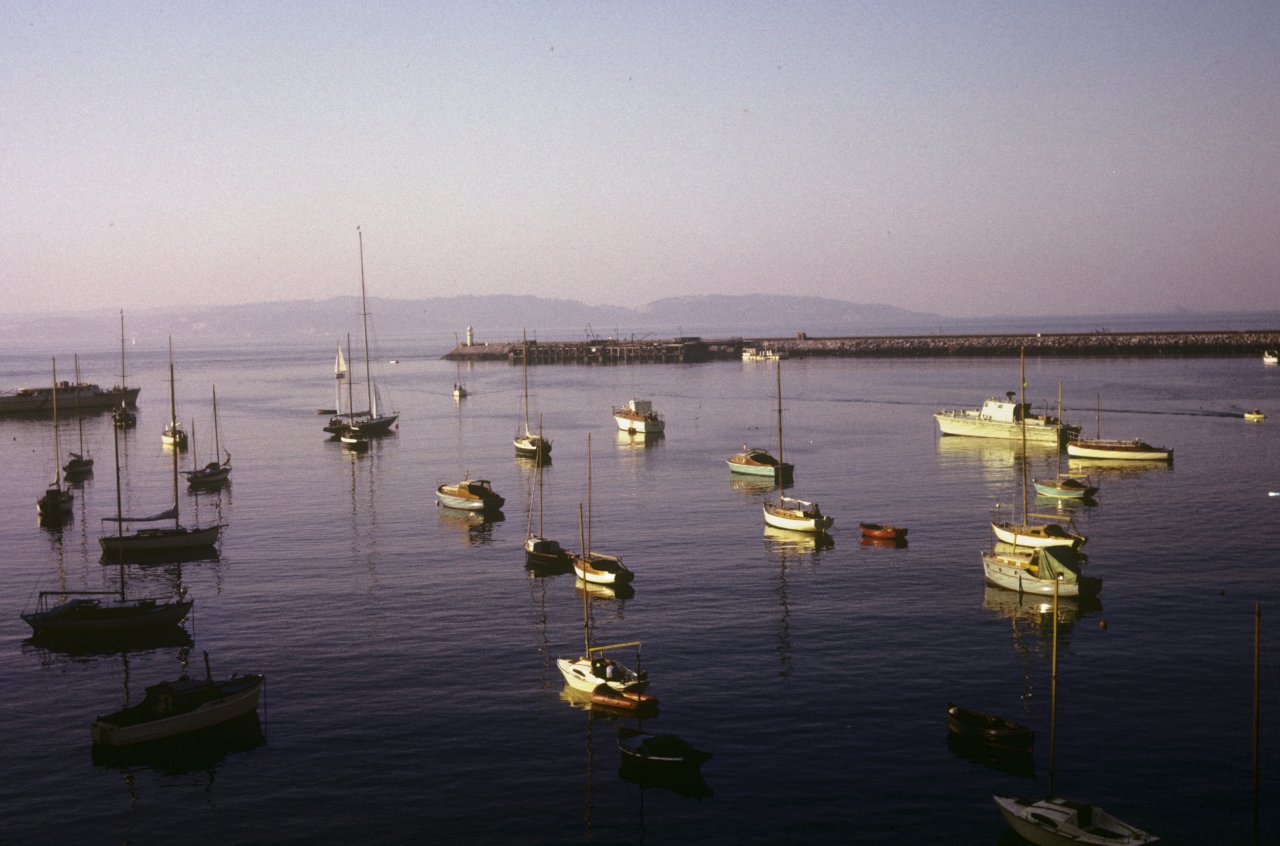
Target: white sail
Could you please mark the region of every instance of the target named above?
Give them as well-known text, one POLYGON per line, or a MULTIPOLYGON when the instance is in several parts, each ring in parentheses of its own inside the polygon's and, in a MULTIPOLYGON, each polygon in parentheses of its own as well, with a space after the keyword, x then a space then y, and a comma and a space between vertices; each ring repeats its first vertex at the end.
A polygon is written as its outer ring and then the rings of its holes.
POLYGON ((335 378, 342 379, 347 375, 348 369, 342 353, 341 345, 339 343, 337 350, 337 354, 335 364, 335 378))

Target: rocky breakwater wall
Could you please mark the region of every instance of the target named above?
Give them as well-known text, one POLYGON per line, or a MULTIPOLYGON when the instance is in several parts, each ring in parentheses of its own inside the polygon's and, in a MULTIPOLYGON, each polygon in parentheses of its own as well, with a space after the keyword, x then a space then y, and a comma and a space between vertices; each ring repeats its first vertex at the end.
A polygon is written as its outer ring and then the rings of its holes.
POLYGON ((1098 333, 1074 334, 860 337, 781 339, 759 340, 756 344, 770 347, 796 357, 998 357, 1017 356, 1022 349, 1032 356, 1109 357, 1145 357, 1166 356, 1205 357, 1261 355, 1263 350, 1280 348, 1280 331, 1242 331, 1236 332, 1098 333))

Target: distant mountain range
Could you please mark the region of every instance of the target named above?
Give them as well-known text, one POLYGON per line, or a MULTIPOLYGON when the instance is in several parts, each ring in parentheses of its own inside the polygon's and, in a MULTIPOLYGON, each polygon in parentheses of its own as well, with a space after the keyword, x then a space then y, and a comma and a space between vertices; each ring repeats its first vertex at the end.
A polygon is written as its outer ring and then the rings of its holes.
MULTIPOLYGON (((527 329, 530 339, 571 340, 592 337, 793 337, 800 331, 815 336, 1047 333, 1113 331, 1256 330, 1280 328, 1280 313, 1206 314, 1171 313, 1150 315, 993 317, 960 319, 877 304, 859 304, 825 297, 785 295, 704 295, 664 298, 637 307, 593 306, 572 300, 510 295, 460 296, 413 299, 370 298, 369 303, 371 336, 384 351, 403 345, 443 354, 473 326, 477 342, 513 342, 527 329)), ((165 306, 125 312, 126 331, 140 345, 157 348, 172 334, 180 346, 210 348, 238 345, 270 346, 306 343, 329 346, 351 333, 358 345, 361 328, 359 297, 347 296, 317 301, 281 301, 248 305, 195 307, 165 306)), ((0 315, 0 350, 49 351, 59 353, 111 350, 119 345, 119 313, 105 309, 55 314, 39 313, 0 315)))
MULTIPOLYGON (((892 328, 937 324, 939 317, 876 304, 858 304, 822 297, 706 295, 661 299, 639 307, 593 306, 572 300, 500 295, 462 296, 410 299, 369 298, 370 330, 383 341, 429 337, 441 344, 473 327, 478 341, 510 341, 527 329, 531 338, 570 339, 592 336, 678 336, 793 335, 801 330, 813 335, 871 333, 882 334, 892 328)), ((345 296, 326 300, 201 307, 158 307, 125 312, 126 333, 148 344, 171 334, 188 346, 217 346, 248 342, 291 344, 311 340, 344 338, 349 330, 358 341, 361 329, 359 297, 345 296)), ((57 314, 11 314, 0 318, 0 348, 16 346, 17 339, 85 339, 94 347, 118 343, 119 313, 111 309, 57 314)))

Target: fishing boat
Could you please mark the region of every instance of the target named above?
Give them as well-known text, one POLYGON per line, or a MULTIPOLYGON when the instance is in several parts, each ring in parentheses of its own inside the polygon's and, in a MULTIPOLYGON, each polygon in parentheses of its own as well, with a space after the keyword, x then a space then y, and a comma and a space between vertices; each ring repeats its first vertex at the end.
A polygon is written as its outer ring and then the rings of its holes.
POLYGON ((439 504, 445 507, 472 512, 488 512, 500 510, 506 500, 494 491, 489 480, 465 478, 454 484, 443 484, 437 487, 437 496, 439 504))
POLYGON ((1280 354, 1275 350, 1268 350, 1263 352, 1262 359, 1263 363, 1267 365, 1275 365, 1280 362, 1280 354))
POLYGON ((1040 595, 1052 595, 1056 589, 1064 597, 1095 597, 1101 592, 1102 579, 1083 575, 1081 567, 1085 557, 1069 546, 1021 547, 999 546, 981 554, 985 580, 992 585, 1021 593, 1040 595))
MULTIPOLYGON (((88 455, 84 443, 84 433, 82 408, 77 391, 75 400, 77 425, 79 441, 79 452, 70 452, 68 461, 63 466, 63 472, 68 479, 81 479, 93 473, 94 459, 88 455)), ((80 369, 77 354, 75 360, 75 371, 76 383, 80 384, 80 369)))
POLYGON ((93 746, 118 747, 127 746, 175 737, 219 725, 256 710, 265 678, 262 674, 233 675, 229 679, 213 680, 206 651, 205 655, 206 677, 202 680, 193 680, 184 673, 178 679, 148 686, 143 700, 138 704, 95 719, 90 726, 93 746))
POLYGON ((744 444, 742 452, 732 455, 727 461, 731 473, 772 478, 779 484, 791 483, 795 467, 783 460, 782 421, 782 401, 780 371, 781 367, 780 361, 776 369, 777 395, 777 426, 778 454, 776 458, 763 448, 751 448, 744 444))
POLYGON ((816 533, 826 531, 834 524, 834 518, 823 514, 817 503, 781 495, 777 503, 766 502, 763 506, 763 514, 766 525, 785 530, 816 533))
POLYGON ((697 767, 713 757, 711 753, 699 750, 675 734, 653 734, 621 725, 618 730, 617 745, 623 756, 623 760, 639 765, 666 768, 697 767))
POLYGON ((1028 751, 1033 747, 1035 734, 1032 728, 996 715, 989 714, 948 703, 947 708, 947 719, 949 732, 959 738, 999 749, 1014 751, 1028 751))
MULTIPOLYGON (((585 534, 582 538, 582 552, 573 557, 573 569, 578 579, 588 583, 607 586, 628 585, 634 580, 634 573, 625 565, 620 557, 597 552, 592 549, 592 542, 590 513, 592 496, 591 485, 591 438, 588 432, 587 458, 588 476, 587 515, 585 534)), ((581 507, 580 507, 580 530, 582 526, 581 507)))
POLYGON ((1266 415, 1259 409, 1254 409, 1254 410, 1243 413, 1243 417, 1246 421, 1259 422, 1265 419, 1266 415))
MULTIPOLYGON (((181 525, 180 518, 178 478, 178 450, 171 450, 173 506, 168 510, 152 515, 138 517, 121 515, 119 506, 115 517, 102 517, 103 522, 115 522, 118 527, 117 534, 99 536, 104 563, 109 563, 123 556, 165 555, 195 550, 212 549, 219 539, 222 525, 188 528, 181 525), (174 521, 171 527, 142 528, 127 534, 123 531, 123 524, 166 522, 170 520, 174 521)), ((176 419, 175 382, 172 355, 172 344, 170 339, 169 373, 171 409, 171 419, 176 419)))
POLYGON ((362 321, 368 410, 357 412, 352 407, 348 407, 348 414, 345 418, 339 413, 335 414, 324 429, 328 433, 340 436, 346 427, 359 424, 361 432, 366 435, 376 435, 389 431, 398 419, 398 412, 387 412, 381 408, 381 396, 372 376, 368 330, 368 316, 363 254, 362 230, 357 226, 359 244, 362 321))
POLYGON ((1119 440, 1102 438, 1100 428, 1100 397, 1097 412, 1096 437, 1091 439, 1077 437, 1067 441, 1068 456, 1073 458, 1132 461, 1155 461, 1171 462, 1173 457, 1173 448, 1157 447, 1139 439, 1119 440))
MULTIPOLYGON (((223 460, 219 461, 216 457, 222 453, 220 439, 216 395, 216 386, 213 386, 212 395, 213 416, 215 440, 214 460, 202 467, 183 472, 191 488, 203 488, 216 486, 227 480, 232 469, 230 452, 226 452, 223 460)), ((194 443, 194 425, 191 439, 194 443)), ((193 463, 196 452, 193 445, 193 463)))
POLYGON ((1049 784, 1047 798, 1023 798, 993 794, 993 799, 1000 813, 1016 834, 1037 846, 1142 846, 1158 842, 1158 838, 1122 821, 1095 805, 1058 797, 1054 788, 1057 678, 1058 593, 1054 591, 1052 666, 1049 769, 1049 784))
MULTIPOLYGON (((529 511, 524 547, 526 559, 526 567, 544 574, 567 572, 572 569, 574 555, 563 549, 558 541, 546 537, 543 530, 543 479, 545 462, 538 462, 536 475, 538 508, 538 530, 536 534, 532 531, 532 507, 529 511)), ((541 417, 538 424, 541 432, 541 417)))
POLYGON ((55 479, 37 499, 37 508, 40 521, 47 525, 57 525, 70 516, 74 497, 70 490, 63 486, 60 458, 60 444, 57 411, 57 375, 55 358, 52 362, 53 385, 51 390, 52 402, 55 479))
POLYGON ((637 434, 656 435, 663 434, 665 430, 665 421, 659 413, 653 410, 652 401, 645 399, 631 399, 625 406, 612 408, 613 418, 621 431, 637 434))
POLYGON ((741 357, 743 361, 774 361, 789 357, 786 351, 765 347, 760 348, 754 347, 744 347, 742 351, 741 357))
MULTIPOLYGON (((83 637, 88 638, 153 631, 178 625, 185 619, 193 606, 185 587, 180 587, 176 599, 160 597, 128 597, 126 590, 126 569, 123 555, 118 555, 119 591, 43 591, 39 593, 35 611, 21 614, 22 619, 30 625, 34 635, 64 638, 83 637)), ((117 512, 121 507, 118 433, 115 439, 117 512)))
MULTIPOLYGON (((658 701, 646 694, 650 682, 647 673, 639 665, 641 642, 637 641, 593 647, 591 640, 590 594, 583 591, 584 650, 581 656, 573 659, 557 658, 557 666, 570 687, 595 695, 598 688, 605 688, 599 692, 607 701, 600 703, 626 708, 656 707, 658 701), (620 662, 604 654, 611 650, 631 648, 636 648, 636 669, 632 670, 620 662)), ((579 510, 580 536, 584 532, 581 504, 579 510)), ((583 548, 587 549, 587 542, 584 535, 582 539, 583 548)))
MULTIPOLYGON (((1017 440, 1021 438, 1025 427, 1026 441, 1036 444, 1054 444, 1079 433, 1079 427, 1070 425, 1056 417, 1033 414, 1030 405, 1024 401, 1014 402, 1015 391, 1008 391, 1005 399, 987 398, 980 410, 941 410, 933 414, 942 435, 950 435, 1017 440)), ((1021 383, 1025 390, 1025 377, 1021 383)))
POLYGON ((907 538, 908 528, 885 524, 861 522, 859 526, 862 537, 876 540, 903 541, 907 538))
POLYGON ((552 447, 551 441, 542 436, 541 431, 537 434, 531 432, 529 426, 529 398, 528 375, 529 344, 526 333, 523 340, 522 364, 523 378, 523 392, 524 430, 523 434, 517 433, 514 439, 514 449, 517 457, 534 459, 540 461, 544 461, 550 458, 552 447))

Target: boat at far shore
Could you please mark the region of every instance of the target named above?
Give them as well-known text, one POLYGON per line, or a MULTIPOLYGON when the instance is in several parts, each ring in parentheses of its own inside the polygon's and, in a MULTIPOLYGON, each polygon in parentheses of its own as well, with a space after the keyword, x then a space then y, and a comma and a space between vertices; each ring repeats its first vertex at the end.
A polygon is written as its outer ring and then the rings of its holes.
MULTIPOLYGON (((135 405, 141 387, 125 388, 116 387, 105 389, 94 383, 72 382, 65 380, 56 385, 59 398, 64 404, 77 402, 82 410, 106 409, 125 404, 129 406, 135 405)), ((0 392, 0 416, 13 415, 47 415, 53 413, 53 386, 40 387, 25 387, 9 392, 0 392)))
POLYGON ((1014 392, 1007 392, 1007 399, 988 398, 980 410, 940 410, 934 414, 942 435, 949 435, 1017 440, 1022 439, 1025 425, 1025 441, 1038 444, 1056 444, 1079 434, 1081 428, 1066 423, 1053 416, 1032 414, 1030 404, 1014 402, 1014 392))
POLYGON ((1275 350, 1268 350, 1263 353, 1262 359, 1264 364, 1273 365, 1280 363, 1280 354, 1275 350))

